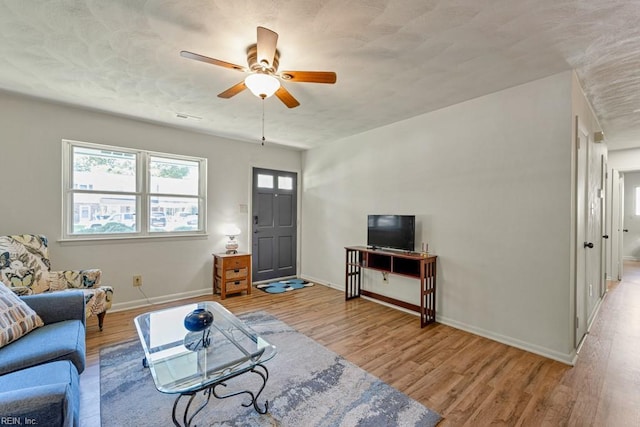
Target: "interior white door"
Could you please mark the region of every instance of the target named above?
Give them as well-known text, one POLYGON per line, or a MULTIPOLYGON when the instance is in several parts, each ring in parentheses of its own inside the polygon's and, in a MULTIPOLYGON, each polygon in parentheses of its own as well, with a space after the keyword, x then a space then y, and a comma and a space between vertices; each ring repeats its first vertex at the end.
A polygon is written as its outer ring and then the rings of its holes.
POLYGON ((576 158, 577 162, 576 197, 576 212, 577 216, 576 227, 576 274, 575 303, 576 314, 575 323, 576 334, 575 337, 575 344, 577 349, 586 334, 587 329, 586 300, 586 294, 588 271, 588 263, 587 252, 588 248, 587 235, 588 213, 588 184, 587 180, 588 176, 588 132, 578 122, 576 136, 576 158))
POLYGON ((593 140, 590 135, 582 135, 587 146, 588 165, 587 170, 587 213, 585 254, 586 258, 586 316, 587 329, 593 320, 596 313, 599 300, 601 296, 600 292, 602 285, 602 257, 603 249, 602 216, 603 205, 601 196, 603 192, 602 173, 603 156, 599 154, 599 148, 593 140))
POLYGON ((621 202, 621 197, 620 174, 617 169, 612 169, 611 180, 612 183, 611 188, 612 193, 611 198, 611 261, 611 278, 614 280, 621 280, 621 273, 620 269, 621 265, 621 255, 620 246, 622 229, 620 224, 622 207, 621 202))
POLYGON ((608 275, 607 268, 608 243, 610 238, 610 230, 608 229, 607 218, 607 191, 608 187, 607 164, 606 157, 603 153, 601 156, 601 174, 602 192, 600 196, 601 221, 602 241, 601 258, 600 262, 601 266, 601 272, 599 293, 599 297, 603 297, 607 290, 606 281, 608 275))

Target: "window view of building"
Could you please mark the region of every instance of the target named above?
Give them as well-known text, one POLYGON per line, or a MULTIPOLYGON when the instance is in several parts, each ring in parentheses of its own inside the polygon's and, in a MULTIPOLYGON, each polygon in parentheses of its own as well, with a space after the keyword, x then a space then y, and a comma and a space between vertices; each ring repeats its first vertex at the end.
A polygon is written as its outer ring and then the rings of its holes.
POLYGON ((65 177, 65 217, 68 223, 67 237, 102 234, 143 235, 158 233, 204 232, 204 221, 200 215, 205 205, 206 160, 204 159, 103 146, 72 141, 65 141, 65 146, 68 176, 65 177))

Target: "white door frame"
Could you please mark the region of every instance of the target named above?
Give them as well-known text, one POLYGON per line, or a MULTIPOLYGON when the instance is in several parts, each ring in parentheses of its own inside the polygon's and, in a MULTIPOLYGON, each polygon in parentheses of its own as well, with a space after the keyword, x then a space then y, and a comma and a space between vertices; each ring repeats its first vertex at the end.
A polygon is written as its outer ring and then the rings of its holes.
POLYGON ((619 193, 620 191, 619 200, 619 220, 618 224, 619 228, 618 233, 619 236, 618 241, 618 280, 622 280, 624 273, 624 228, 625 230, 624 222, 625 212, 624 214, 625 198, 625 182, 624 175, 622 172, 619 176, 619 193))
POLYGON ((575 290, 575 345, 577 349, 586 335, 587 329, 587 303, 586 299, 587 291, 587 269, 588 267, 585 244, 587 237, 588 193, 588 172, 589 164, 588 160, 589 140, 589 133, 576 115, 576 142, 575 146, 576 152, 576 233, 575 290))
POLYGON ((611 247, 611 280, 621 280, 621 274, 620 267, 622 259, 621 258, 620 244, 622 237, 622 228, 620 224, 622 206, 620 202, 621 198, 620 172, 616 169, 612 169, 611 174, 611 247))

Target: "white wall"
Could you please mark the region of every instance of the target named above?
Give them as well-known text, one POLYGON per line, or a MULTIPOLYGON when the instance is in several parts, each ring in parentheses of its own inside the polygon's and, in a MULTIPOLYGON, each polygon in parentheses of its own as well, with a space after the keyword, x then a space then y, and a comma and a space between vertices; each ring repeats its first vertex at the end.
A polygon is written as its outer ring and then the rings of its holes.
POLYGON ((610 151, 608 157, 609 161, 608 164, 611 169, 615 169, 622 172, 639 171, 640 169, 640 149, 630 149, 626 150, 620 150, 610 151))
POLYGON ((250 205, 251 170, 253 166, 300 172, 301 152, 231 140, 69 107, 0 92, 0 127, 2 134, 0 145, 0 175, 2 179, 0 203, 0 234, 40 233, 49 236, 52 269, 102 268, 104 282, 115 287, 114 308, 123 308, 143 303, 141 294, 132 285, 132 275, 143 274, 143 289, 148 297, 160 301, 168 298, 211 292, 212 253, 224 250, 225 237, 219 231, 221 224, 232 222, 241 227, 240 250, 249 251, 249 214, 241 212, 240 204, 250 205), (153 239, 126 241, 60 243, 62 218, 61 213, 62 186, 61 175, 62 139, 67 139, 203 157, 208 158, 208 237, 153 239))
POLYGON ((635 215, 636 193, 636 188, 640 186, 640 172, 628 172, 624 174, 624 228, 629 231, 622 234, 623 240, 623 256, 625 259, 640 260, 640 216, 635 215))
MULTIPOLYGON (((303 153, 302 234, 302 271, 305 276, 344 289, 344 246, 366 244, 366 215, 373 213, 415 214, 422 228, 416 242, 426 241, 438 256, 437 295, 437 320, 567 362, 573 358, 572 327, 569 313, 571 304, 572 168, 572 72, 559 74, 354 136, 307 152, 303 153)), ((366 275, 364 287, 418 304, 418 282, 392 275, 384 285, 380 273, 366 275)))

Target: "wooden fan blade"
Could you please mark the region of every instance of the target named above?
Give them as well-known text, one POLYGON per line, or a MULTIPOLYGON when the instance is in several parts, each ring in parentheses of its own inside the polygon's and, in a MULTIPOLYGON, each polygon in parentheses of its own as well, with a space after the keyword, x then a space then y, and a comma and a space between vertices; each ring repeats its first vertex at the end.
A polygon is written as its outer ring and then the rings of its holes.
POLYGON ((332 72, 316 71, 283 71, 280 75, 282 79, 289 81, 298 82, 324 83, 329 84, 334 84, 337 79, 336 73, 332 72))
POLYGON ((227 99, 232 97, 246 89, 246 86, 243 80, 241 82, 235 85, 223 92, 219 94, 218 93, 218 97, 225 98, 227 99))
POLYGON ((275 92, 275 95, 289 108, 294 108, 300 105, 300 103, 287 91, 288 90, 281 85, 279 89, 275 92))
POLYGON ((263 27, 257 27, 257 60, 259 64, 262 64, 265 60, 269 67, 273 65, 274 58, 276 51, 277 42, 278 38, 278 34, 273 31, 263 27))
POLYGON ((246 67, 223 61, 205 56, 194 53, 187 51, 181 51, 180 55, 185 58, 196 60, 207 63, 227 68, 234 69, 240 71, 247 71, 246 67))

